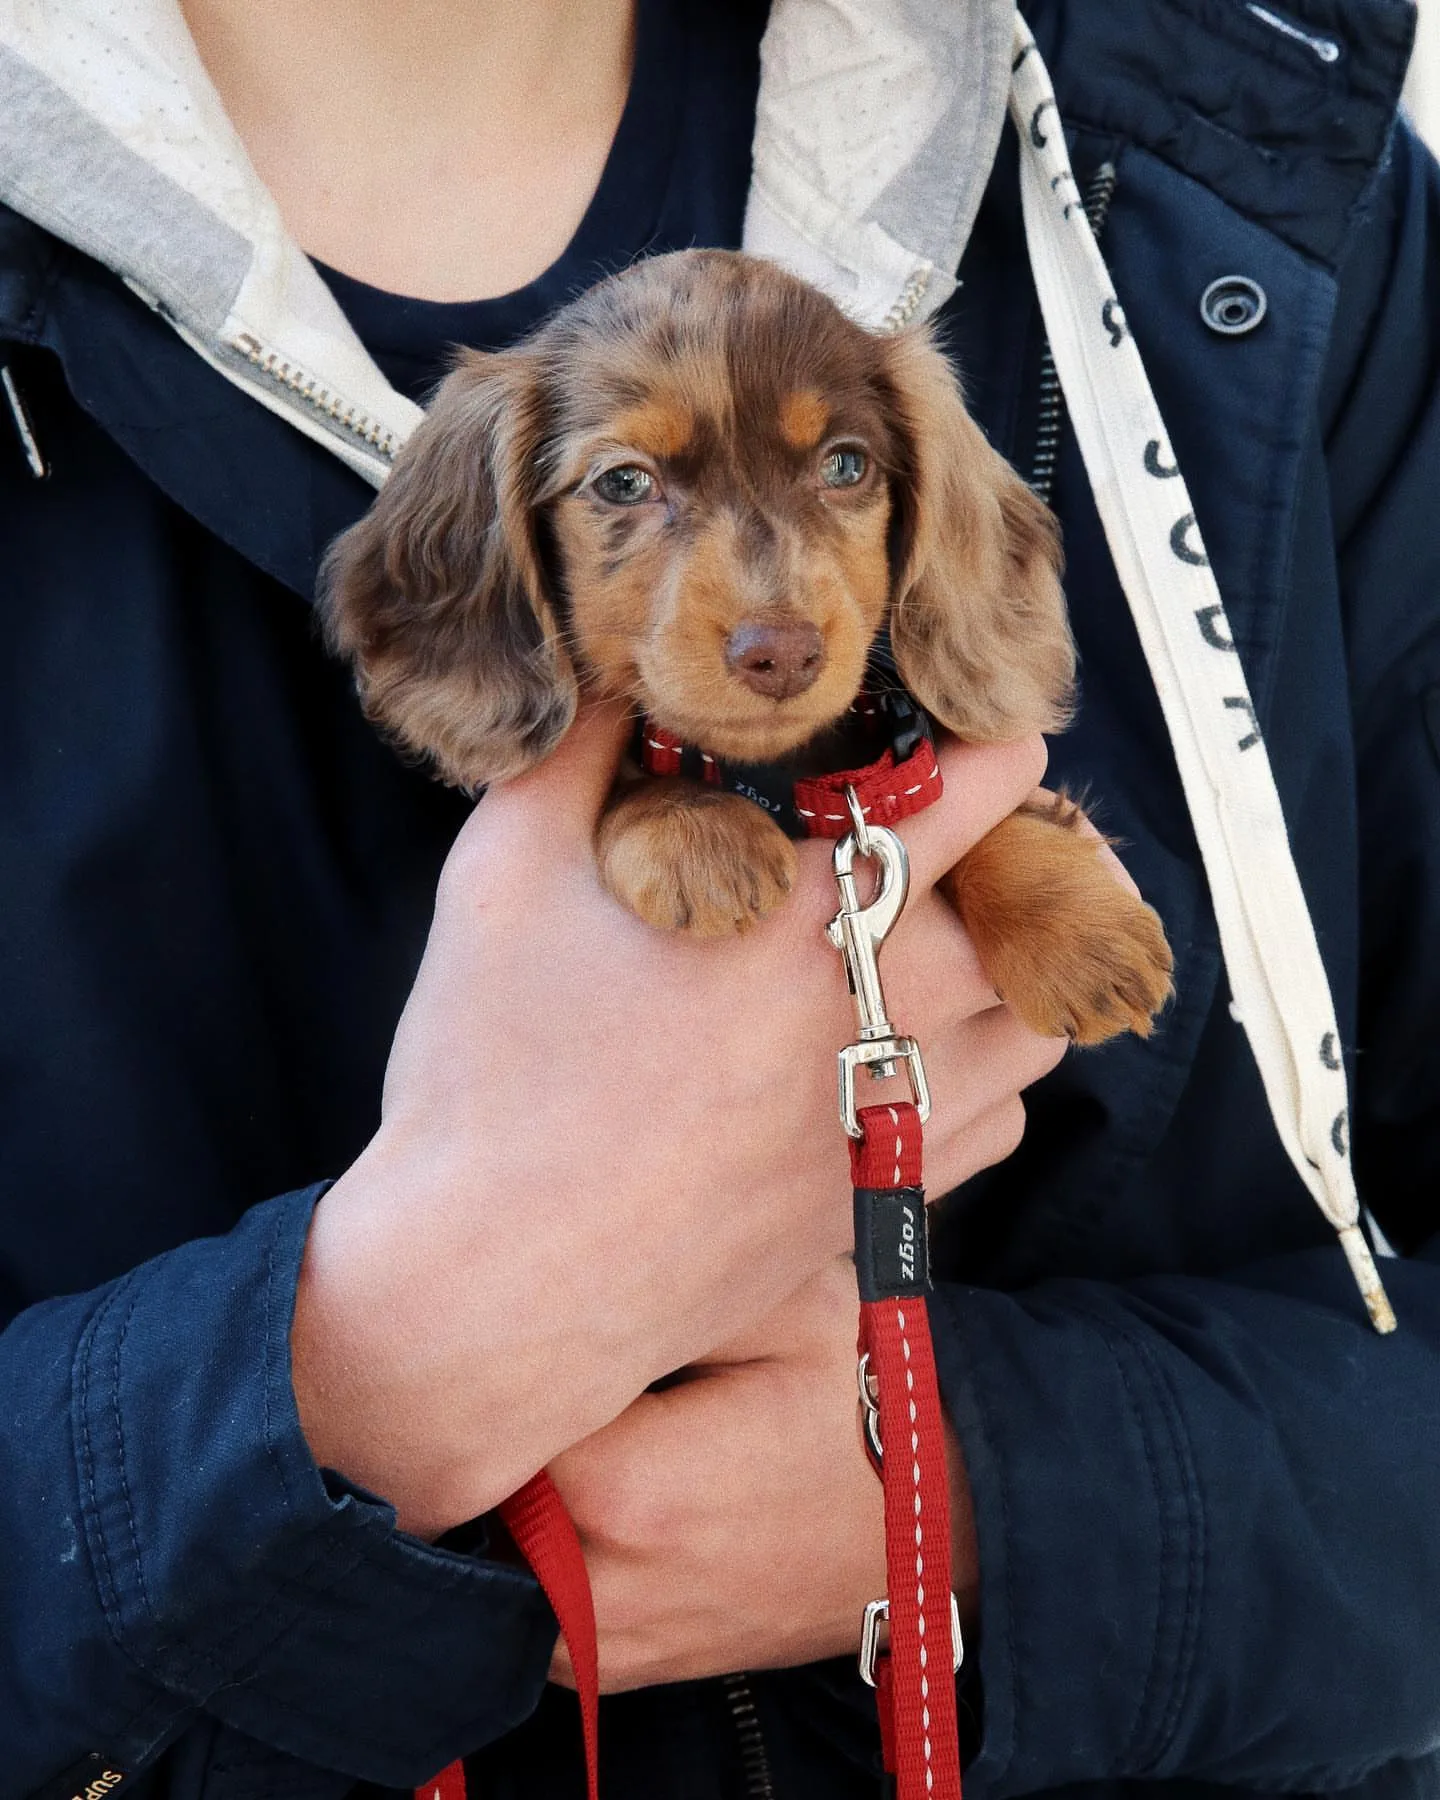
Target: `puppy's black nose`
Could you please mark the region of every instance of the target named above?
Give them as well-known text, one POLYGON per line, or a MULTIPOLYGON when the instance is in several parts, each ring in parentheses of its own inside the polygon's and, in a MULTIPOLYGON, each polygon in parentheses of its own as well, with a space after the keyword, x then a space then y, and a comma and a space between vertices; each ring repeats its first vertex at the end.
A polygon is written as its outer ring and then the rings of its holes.
POLYGON ((781 624, 744 623, 734 630, 726 643, 725 658, 730 669, 748 688, 765 697, 779 700, 797 695, 811 687, 823 668, 824 654, 820 633, 814 624, 801 622, 781 624))

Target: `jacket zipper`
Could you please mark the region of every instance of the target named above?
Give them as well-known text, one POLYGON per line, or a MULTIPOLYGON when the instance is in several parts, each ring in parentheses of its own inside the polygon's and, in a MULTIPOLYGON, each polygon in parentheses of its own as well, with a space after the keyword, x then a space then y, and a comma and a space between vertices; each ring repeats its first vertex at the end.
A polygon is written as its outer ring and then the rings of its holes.
POLYGON ((746 1785, 746 1800, 775 1800, 775 1791, 762 1732, 748 1676, 745 1672, 722 1675, 721 1680, 739 1741, 741 1759, 746 1785))
POLYGON ((9 363, 0 364, 0 385, 3 389, 27 464, 33 477, 38 480, 46 479, 50 471, 35 434, 33 423, 9 363))
POLYGON ((268 347, 251 332, 241 331, 213 342, 186 329, 164 302, 128 275, 125 284, 149 307, 172 325, 208 362, 225 372, 237 354, 272 384, 294 395, 327 421, 328 426, 352 436, 387 464, 393 462, 402 444, 397 433, 355 404, 346 403, 316 377, 268 347))
POLYGON ((897 331, 913 317, 930 284, 931 270, 927 267, 914 270, 908 278, 900 295, 891 307, 879 328, 882 332, 889 333, 897 331))
MULTIPOLYGON (((1065 401, 1047 334, 1043 341, 1038 387, 1035 444, 1029 484, 1038 497, 1048 505, 1051 500, 1055 468, 1066 415, 1065 401)), ((1083 206, 1094 237, 1098 241, 1103 230, 1117 182, 1116 165, 1107 159, 1098 167, 1083 200, 1083 206)))
POLYGON ((359 408, 345 403, 317 379, 264 345, 252 333, 240 332, 233 340, 233 346, 250 364, 275 383, 293 393, 315 410, 360 440, 386 460, 392 462, 401 444, 395 433, 359 408))

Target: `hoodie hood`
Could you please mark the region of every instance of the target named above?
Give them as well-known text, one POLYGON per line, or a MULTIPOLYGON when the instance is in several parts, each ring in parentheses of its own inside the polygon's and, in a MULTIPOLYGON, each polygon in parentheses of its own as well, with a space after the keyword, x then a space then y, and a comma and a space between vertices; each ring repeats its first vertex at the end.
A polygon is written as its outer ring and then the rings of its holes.
POLYGON ((176 0, 116 7, 101 0, 0 0, 0 197, 24 215, 116 271, 206 359, 232 380, 378 484, 421 412, 382 377, 309 260, 284 229, 276 204, 256 174, 197 55, 176 0))
MULTIPOLYGON (((378 486, 421 413, 382 376, 304 252, 289 234, 232 126, 193 45, 177 0, 0 0, 0 197, 20 213, 119 273, 207 362, 378 486)), ((980 0, 941 9, 920 0, 776 0, 764 44, 746 248, 784 263, 822 288, 867 326, 889 328, 933 312, 946 299, 993 161, 1006 101, 1014 0, 980 0)))
POLYGON ((937 310, 955 289, 954 276, 988 180, 1005 114, 1015 22, 1014 0, 971 0, 943 7, 916 0, 778 0, 763 41, 752 185, 743 247, 791 267, 872 329, 891 329, 937 310))

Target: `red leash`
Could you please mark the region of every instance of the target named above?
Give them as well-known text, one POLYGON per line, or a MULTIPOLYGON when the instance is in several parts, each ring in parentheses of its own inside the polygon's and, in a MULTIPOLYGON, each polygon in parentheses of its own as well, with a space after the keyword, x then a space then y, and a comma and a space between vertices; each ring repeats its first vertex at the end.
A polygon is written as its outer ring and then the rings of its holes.
MULTIPOLYGON (((543 1469, 496 1509, 499 1515, 536 1577, 558 1621, 574 1668, 582 1721, 588 1800, 598 1800, 598 1653, 592 1594, 580 1544, 573 1524, 549 1475, 543 1469)), ((414 1800, 468 1800, 464 1762, 456 1760, 433 1779, 414 1790, 414 1800)))
MULTIPOLYGON (((863 770, 795 785, 796 802, 811 835, 838 838, 834 859, 842 905, 828 935, 842 954, 860 1025, 859 1039, 839 1053, 839 1097, 842 1122, 850 1138, 857 1280, 861 1299, 859 1380, 866 1444, 883 1484, 888 1595, 865 1608, 860 1673, 876 1689, 885 1766, 895 1778, 896 1800, 962 1800, 954 1678, 961 1656, 959 1618, 952 1591, 949 1496, 944 1434, 926 1300, 930 1283, 922 1168, 922 1129, 930 1101, 918 1045, 896 1033, 887 1016, 877 968, 878 951, 903 908, 909 883, 905 847, 886 825, 919 809, 940 792, 933 746, 924 738, 899 765, 891 751, 863 770), (863 1067, 872 1079, 891 1079, 904 1065, 911 1098, 857 1109, 856 1077, 863 1067), (857 857, 875 860, 881 874, 875 894, 861 905, 851 871, 857 857)), ((550 1602, 572 1658, 581 1710, 589 1800, 598 1800, 598 1662, 592 1598, 578 1536, 548 1475, 542 1470, 498 1510, 550 1602)), ((415 1791, 415 1800, 468 1800, 463 1763, 457 1761, 415 1791)))
POLYGON ((952 1589, 948 1469, 927 1302, 931 1286, 922 1169, 922 1127, 931 1107, 919 1046, 890 1024, 878 972, 878 953, 902 911, 908 892, 908 859, 899 837, 869 821, 859 797, 852 788, 845 795, 854 829, 835 846, 834 866, 842 904, 827 933, 843 956, 859 1024, 859 1039, 839 1054, 839 1112, 850 1141, 857 1283, 861 1300, 859 1384, 866 1446, 883 1482, 888 1595, 865 1608, 860 1673, 877 1691, 885 1766, 895 1777, 897 1800, 960 1800, 961 1788, 954 1677, 961 1659, 960 1623, 952 1589), (911 1098, 857 1109, 855 1087, 861 1067, 874 1079, 891 1080, 903 1065, 911 1098), (870 901, 860 904, 852 872, 857 856, 875 861, 880 877, 870 901), (881 1623, 889 1624, 888 1650, 879 1647, 881 1623))
POLYGON ((958 1615, 952 1598, 948 1472, 926 1297, 929 1287, 919 1112, 913 1103, 864 1107, 857 1115, 864 1137, 851 1140, 852 1179, 855 1185, 857 1268, 862 1297, 860 1335, 862 1403, 867 1413, 867 1443, 884 1446, 880 1472, 883 1480, 888 1598, 867 1608, 861 1658, 862 1674, 876 1686, 886 1769, 896 1776, 897 1800, 961 1800, 954 1673, 959 1659, 958 1615), (889 1626, 889 1654, 880 1655, 876 1639, 882 1617, 889 1626))

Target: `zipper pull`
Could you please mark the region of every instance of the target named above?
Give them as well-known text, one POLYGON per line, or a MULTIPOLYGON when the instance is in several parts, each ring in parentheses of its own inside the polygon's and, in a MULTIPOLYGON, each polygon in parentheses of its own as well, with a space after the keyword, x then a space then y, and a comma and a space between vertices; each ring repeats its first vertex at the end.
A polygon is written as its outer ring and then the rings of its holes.
POLYGON ((50 469, 39 445, 30 416, 10 365, 0 363, 0 380, 26 461, 32 475, 37 481, 48 478, 50 469))
POLYGON ((1309 32, 1290 20, 1251 0, 1247 0, 1246 10, 1260 21, 1281 34, 1304 45, 1323 63, 1331 66, 1341 58, 1342 48, 1338 41, 1309 32))

